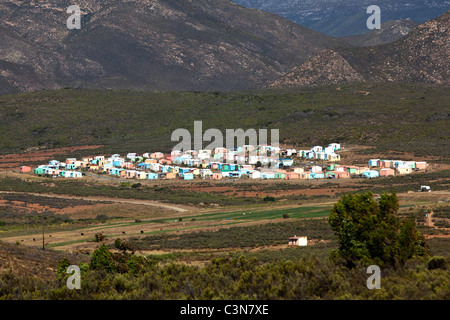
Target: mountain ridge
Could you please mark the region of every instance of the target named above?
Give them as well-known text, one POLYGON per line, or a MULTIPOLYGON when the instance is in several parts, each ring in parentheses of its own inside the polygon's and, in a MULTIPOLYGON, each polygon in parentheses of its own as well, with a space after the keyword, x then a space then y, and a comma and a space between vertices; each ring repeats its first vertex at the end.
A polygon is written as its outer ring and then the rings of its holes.
POLYGON ((146 90, 215 90, 254 89, 269 83, 322 50, 337 45, 342 45, 341 41, 308 29, 278 16, 253 9, 247 9, 228 0, 185 0, 181 1, 169 0, 110 0, 107 5, 97 0, 78 0, 82 13, 82 30, 68 30, 65 23, 69 16, 65 10, 74 2, 50 0, 35 2, 10 0, 0 4, 0 18, 5 24, 0 30, 0 60, 5 62, 0 70, 0 83, 8 83, 10 87, 2 91, 28 91, 72 87, 112 88, 146 90), (25 75, 15 75, 14 68, 22 68, 25 75))
MULTIPOLYGON (((341 66, 344 62, 348 65, 346 69, 347 73, 346 77, 347 81, 378 82, 422 83, 446 86, 450 86, 450 78, 449 74, 450 64, 448 53, 450 49, 449 29, 450 23, 450 11, 445 14, 416 27, 406 36, 394 42, 377 46, 357 47, 343 47, 334 49, 334 56, 328 55, 326 60, 322 60, 315 57, 301 65, 294 68, 289 72, 268 86, 278 88, 311 85, 322 85, 339 83, 339 66, 330 64, 331 57, 334 61, 341 60, 341 66), (328 80, 324 80, 321 74, 317 74, 318 69, 331 76, 328 80)), ((319 55, 325 56, 324 52, 319 55)))

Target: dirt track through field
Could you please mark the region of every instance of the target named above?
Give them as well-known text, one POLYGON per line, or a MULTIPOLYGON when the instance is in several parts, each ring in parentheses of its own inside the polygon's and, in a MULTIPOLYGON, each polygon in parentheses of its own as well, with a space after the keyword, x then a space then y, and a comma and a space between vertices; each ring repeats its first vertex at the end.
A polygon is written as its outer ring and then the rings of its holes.
POLYGON ((45 194, 36 193, 18 192, 0 191, 0 193, 5 194, 17 194, 30 195, 44 197, 56 198, 69 199, 73 199, 97 202, 106 202, 104 201, 119 203, 123 203, 143 205, 160 207, 172 210, 179 212, 186 212, 191 210, 184 208, 180 206, 170 205, 160 203, 155 201, 145 200, 141 200, 121 199, 113 198, 91 197, 77 197, 65 195, 45 194))

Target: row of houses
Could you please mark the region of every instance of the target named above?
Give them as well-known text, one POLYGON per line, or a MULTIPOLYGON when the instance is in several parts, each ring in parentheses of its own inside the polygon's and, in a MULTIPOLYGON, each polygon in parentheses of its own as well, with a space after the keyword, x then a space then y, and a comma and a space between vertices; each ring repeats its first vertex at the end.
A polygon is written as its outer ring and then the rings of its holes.
POLYGON ((340 159, 338 152, 341 148, 340 144, 332 143, 326 147, 314 146, 307 150, 283 149, 265 145, 252 146, 246 145, 231 151, 224 148, 216 148, 212 150, 188 150, 184 152, 173 150, 170 155, 159 152, 139 154, 135 153, 129 153, 124 156, 114 154, 109 156, 101 155, 89 157, 84 157, 80 160, 75 158, 68 158, 63 162, 52 160, 46 165, 39 166, 33 170, 35 174, 65 177, 82 177, 81 170, 95 171, 127 179, 153 180, 158 179, 176 179, 191 180, 195 178, 212 179, 217 180, 227 178, 240 178, 244 176, 253 179, 344 179, 356 175, 371 178, 410 173, 407 169, 414 170, 424 167, 422 162, 391 160, 370 159, 368 167, 347 166, 334 163, 340 159), (328 166, 324 167, 317 165, 305 167, 293 167, 295 157, 310 159, 323 159, 328 161, 328 166))
MULTIPOLYGON (((34 169, 34 174, 39 175, 45 175, 57 177, 72 178, 81 178, 83 173, 79 171, 63 169, 57 166, 49 165, 40 165, 34 169)), ((21 172, 30 172, 29 167, 25 166, 21 167, 21 172)))
MULTIPOLYGON (((63 162, 52 160, 46 165, 41 165, 34 169, 34 174, 67 177, 81 177, 82 173, 77 170, 88 170, 102 172, 118 177, 134 179, 170 179, 181 178, 185 180, 190 180, 196 177, 217 179, 230 178, 239 178, 245 175, 255 179, 270 179, 299 178, 295 172, 289 173, 282 169, 292 167, 294 162, 293 157, 302 157, 312 159, 332 159, 329 161, 337 161, 341 158, 335 153, 341 148, 339 144, 334 143, 326 147, 315 146, 307 150, 283 149, 268 145, 245 145, 232 150, 220 147, 209 150, 188 150, 184 152, 173 150, 170 155, 158 152, 139 154, 130 152, 123 157, 117 153, 109 156, 99 155, 91 157, 84 157, 80 160, 75 158, 68 158, 63 162), (274 171, 261 172, 260 167, 271 168, 274 171)), ((28 168, 22 167, 21 172, 27 172, 28 168)))
POLYGON ((418 162, 418 161, 391 160, 374 159, 370 159, 368 162, 369 167, 375 167, 384 169, 385 168, 397 169, 397 171, 402 172, 402 174, 410 173, 414 170, 427 170, 428 166, 427 162, 423 161, 418 162))

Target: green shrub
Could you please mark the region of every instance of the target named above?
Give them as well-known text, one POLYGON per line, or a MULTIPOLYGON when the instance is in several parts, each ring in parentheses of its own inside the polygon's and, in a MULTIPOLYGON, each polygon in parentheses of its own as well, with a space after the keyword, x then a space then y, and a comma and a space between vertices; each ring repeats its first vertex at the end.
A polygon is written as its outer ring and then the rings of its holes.
POLYGON ((107 272, 116 272, 116 268, 113 257, 109 250, 105 244, 102 244, 101 246, 92 253, 91 260, 89 266, 91 269, 96 270, 104 270, 107 272))
POLYGON ((412 257, 428 255, 428 247, 423 236, 417 231, 414 219, 410 218, 399 219, 397 213, 399 208, 398 199, 395 193, 389 194, 383 194, 379 200, 375 200, 371 192, 355 194, 346 194, 335 204, 328 219, 331 226, 338 236, 339 248, 337 253, 345 262, 347 266, 352 267, 358 262, 365 264, 375 264, 380 266, 402 264, 412 257))
POLYGON ((447 268, 447 262, 445 258, 441 256, 433 256, 428 262, 427 266, 429 270, 437 269, 441 269, 446 270, 447 268))

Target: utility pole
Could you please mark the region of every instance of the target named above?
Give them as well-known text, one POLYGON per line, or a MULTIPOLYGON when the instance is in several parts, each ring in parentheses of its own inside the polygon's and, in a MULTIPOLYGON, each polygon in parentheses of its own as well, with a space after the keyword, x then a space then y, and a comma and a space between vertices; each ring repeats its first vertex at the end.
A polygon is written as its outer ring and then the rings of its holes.
POLYGON ((44 217, 45 209, 43 209, 42 212, 43 213, 42 218, 42 247, 44 251, 45 249, 45 241, 44 226, 44 217))

